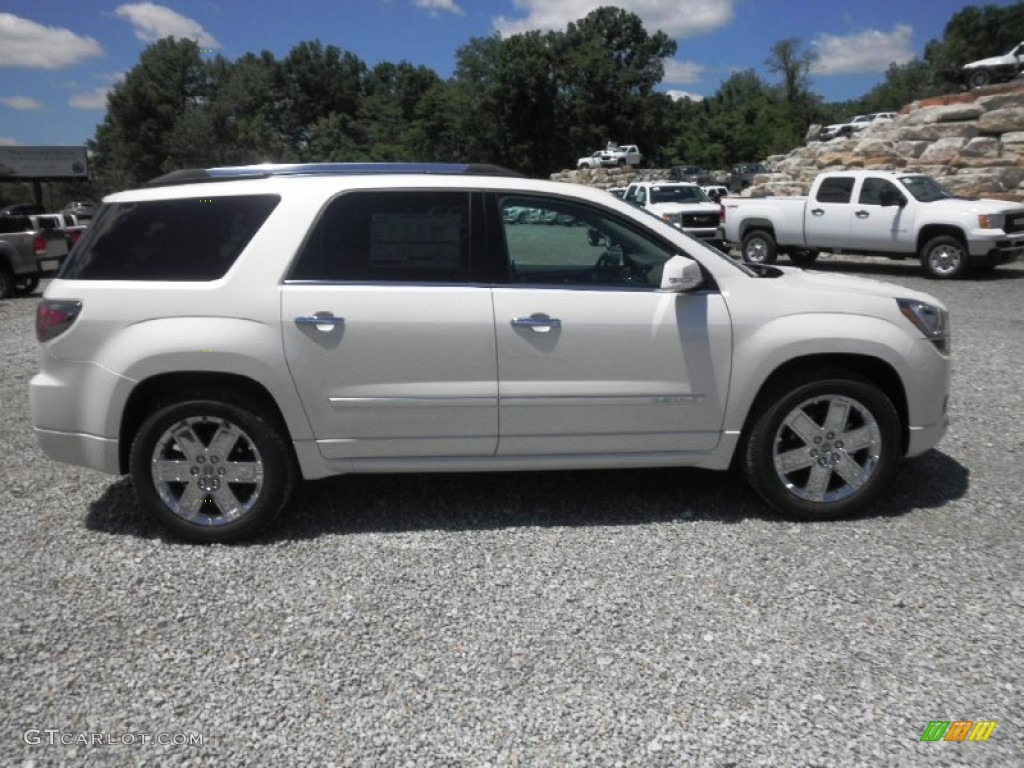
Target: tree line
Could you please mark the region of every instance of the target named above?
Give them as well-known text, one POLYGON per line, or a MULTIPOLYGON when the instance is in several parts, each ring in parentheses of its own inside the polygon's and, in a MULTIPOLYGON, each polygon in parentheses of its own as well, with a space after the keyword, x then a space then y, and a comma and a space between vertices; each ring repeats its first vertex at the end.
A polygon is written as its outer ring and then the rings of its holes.
POLYGON ((922 59, 890 66, 882 83, 858 100, 828 104, 811 90, 812 52, 797 38, 776 42, 767 53, 766 69, 778 82, 767 82, 752 70, 732 73, 713 95, 701 101, 674 99, 654 89, 663 79, 665 61, 676 54, 677 44, 661 32, 648 33, 638 15, 613 7, 601 7, 560 31, 474 38, 458 50, 453 75, 444 80, 428 67, 385 62, 370 67, 353 53, 316 41, 299 42, 282 60, 267 51, 233 60, 203 56, 192 40, 166 38, 153 43, 109 95, 107 113, 90 145, 97 194, 130 187, 174 169, 268 162, 341 161, 424 161, 496 163, 538 178, 574 165, 577 158, 615 140, 639 144, 652 165, 697 164, 716 169, 786 151, 803 142, 808 124, 834 122, 857 112, 896 110, 913 100, 950 91, 941 74, 968 61, 1004 52, 1024 37, 1024 2, 1007 7, 967 7, 950 18, 941 40, 929 42, 922 59))

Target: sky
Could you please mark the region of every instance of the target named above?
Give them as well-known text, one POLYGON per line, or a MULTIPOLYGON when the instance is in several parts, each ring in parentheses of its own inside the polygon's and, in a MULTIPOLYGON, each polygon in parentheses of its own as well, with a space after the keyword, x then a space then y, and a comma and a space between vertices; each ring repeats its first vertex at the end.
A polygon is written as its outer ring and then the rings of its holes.
POLYGON ((232 61, 247 52, 271 51, 279 60, 298 42, 316 40, 354 53, 371 67, 382 61, 428 66, 445 79, 452 75, 458 49, 472 38, 550 29, 560 30, 600 5, 614 4, 640 15, 649 34, 661 29, 678 43, 677 55, 665 62, 666 75, 659 89, 679 97, 701 98, 712 95, 733 71, 753 69, 767 82, 777 82, 764 64, 773 43, 795 37, 819 56, 811 75, 811 89, 830 102, 860 97, 881 81, 890 62, 902 63, 921 56, 928 41, 939 38, 951 15, 970 5, 1011 5, 1021 0, 985 0, 979 3, 945 0, 623 0, 375 0, 169 0, 158 2, 93 2, 89 0, 5 0, 0 7, 0 145, 80 145, 93 136, 105 113, 106 91, 136 64, 145 46, 164 36, 195 38, 205 55, 222 55, 232 61))

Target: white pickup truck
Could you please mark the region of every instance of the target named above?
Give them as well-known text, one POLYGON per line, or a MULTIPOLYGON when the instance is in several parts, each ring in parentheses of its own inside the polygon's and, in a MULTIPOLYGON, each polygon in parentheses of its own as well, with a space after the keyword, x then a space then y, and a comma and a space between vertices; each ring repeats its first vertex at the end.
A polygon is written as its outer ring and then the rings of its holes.
POLYGON ((970 269, 982 270, 1015 260, 1024 250, 1024 206, 997 200, 968 200, 955 197, 926 175, 889 171, 839 171, 821 173, 814 181, 808 197, 725 198, 723 236, 727 242, 740 244, 743 260, 753 263, 773 263, 781 252, 797 264, 811 264, 820 251, 886 256, 894 259, 919 258, 927 275, 934 278, 956 278, 965 276, 970 269))
POLYGON ((653 214, 693 236, 709 242, 714 245, 720 244, 719 229, 721 222, 721 205, 713 202, 699 186, 692 182, 634 182, 627 187, 623 199, 653 214))

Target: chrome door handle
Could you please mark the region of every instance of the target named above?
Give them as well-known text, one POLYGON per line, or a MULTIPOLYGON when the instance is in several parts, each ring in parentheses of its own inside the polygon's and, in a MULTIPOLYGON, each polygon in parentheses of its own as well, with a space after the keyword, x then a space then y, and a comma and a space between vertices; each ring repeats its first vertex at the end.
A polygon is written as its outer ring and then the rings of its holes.
POLYGON ((855 211, 855 216, 862 219, 866 218, 870 215, 868 211, 861 210, 856 212, 855 211))
POLYGON ((824 210, 819 208, 816 208, 811 210, 812 215, 816 216, 820 216, 824 214, 824 210))
POLYGON ((301 316, 294 317, 294 322, 300 326, 315 326, 319 330, 328 331, 335 327, 344 325, 345 321, 343 317, 337 317, 329 312, 318 312, 311 315, 301 316))
POLYGON ((539 333, 548 333, 552 328, 561 328, 561 320, 556 318, 551 318, 545 315, 538 314, 527 317, 514 318, 511 322, 513 327, 525 327, 539 333))

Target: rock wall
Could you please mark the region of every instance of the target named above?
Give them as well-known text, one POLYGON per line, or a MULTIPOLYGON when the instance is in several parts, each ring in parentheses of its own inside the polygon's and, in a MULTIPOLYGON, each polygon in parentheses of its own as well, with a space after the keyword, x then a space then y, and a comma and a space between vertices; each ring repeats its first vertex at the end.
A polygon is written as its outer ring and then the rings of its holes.
POLYGON ((1024 85, 1006 84, 915 102, 905 107, 896 120, 871 125, 853 138, 838 138, 825 142, 813 141, 784 155, 770 157, 766 164, 776 172, 754 178, 754 184, 743 194, 753 196, 807 194, 812 181, 820 171, 850 169, 898 170, 928 174, 953 193, 966 197, 985 197, 1024 202, 1024 85))
MULTIPOLYGON (((852 139, 837 138, 827 142, 811 141, 787 154, 769 157, 765 164, 775 172, 755 177, 753 185, 743 192, 744 196, 805 195, 819 171, 853 169, 898 170, 929 174, 951 192, 966 197, 985 197, 1024 202, 1024 85, 1010 83, 915 102, 903 108, 898 119, 869 126, 852 139)), ((656 181, 668 178, 668 169, 612 169, 568 170, 551 175, 552 180, 585 184, 605 189, 626 185, 634 181, 656 181)), ((711 172, 715 183, 725 183, 728 175, 725 171, 711 172)), ((811 126, 807 136, 817 136, 819 126, 811 126)))

